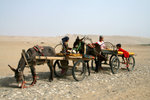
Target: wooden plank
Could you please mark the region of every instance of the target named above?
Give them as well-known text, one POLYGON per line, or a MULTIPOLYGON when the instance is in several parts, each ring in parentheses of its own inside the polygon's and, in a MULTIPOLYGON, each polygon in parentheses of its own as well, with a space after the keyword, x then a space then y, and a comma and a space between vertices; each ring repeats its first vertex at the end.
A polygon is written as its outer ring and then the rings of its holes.
POLYGON ((57 57, 53 56, 49 57, 51 56, 48 57, 44 56, 36 56, 35 59, 48 60, 72 60, 76 61, 81 59, 84 60, 91 60, 93 58, 82 58, 82 56, 78 56, 74 57, 74 56, 63 57, 59 57, 55 56, 57 57))
POLYGON ((78 53, 76 54, 71 53, 66 55, 65 53, 56 53, 56 56, 66 56, 64 55, 69 56, 81 56, 83 55, 78 53))
POLYGON ((38 59, 42 59, 55 60, 65 60, 66 58, 69 59, 81 59, 83 57, 81 56, 75 56, 77 57, 73 56, 61 57, 59 57, 55 56, 57 57, 53 56, 48 56, 50 57, 42 56, 37 56, 34 58, 38 59))
POLYGON ((25 50, 23 48, 22 53, 23 57, 26 63, 26 67, 29 67, 29 65, 25 55, 25 50))
POLYGON ((81 56, 67 56, 68 59, 73 58, 77 59, 81 59, 83 57, 81 56))
POLYGON ((47 60, 45 59, 50 60, 65 60, 65 57, 58 57, 50 56, 52 57, 48 56, 50 57, 42 56, 36 56, 35 59, 40 59, 47 60))

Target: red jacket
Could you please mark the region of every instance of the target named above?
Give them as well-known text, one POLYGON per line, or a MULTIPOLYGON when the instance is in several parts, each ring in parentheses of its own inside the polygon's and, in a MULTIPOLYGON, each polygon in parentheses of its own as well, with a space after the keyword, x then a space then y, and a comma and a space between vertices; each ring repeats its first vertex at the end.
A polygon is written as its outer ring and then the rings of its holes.
POLYGON ((125 58, 129 58, 129 52, 128 52, 121 48, 120 48, 117 50, 123 52, 123 54, 125 58))

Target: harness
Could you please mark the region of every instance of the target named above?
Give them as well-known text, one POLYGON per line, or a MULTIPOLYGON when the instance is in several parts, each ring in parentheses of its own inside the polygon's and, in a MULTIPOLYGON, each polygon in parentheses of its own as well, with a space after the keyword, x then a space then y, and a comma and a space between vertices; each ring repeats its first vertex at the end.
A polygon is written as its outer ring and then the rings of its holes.
POLYGON ((33 47, 34 50, 43 56, 45 55, 42 53, 43 47, 37 45, 33 47))
POLYGON ((79 51, 79 50, 81 46, 81 42, 80 41, 78 48, 73 48, 73 50, 79 51))

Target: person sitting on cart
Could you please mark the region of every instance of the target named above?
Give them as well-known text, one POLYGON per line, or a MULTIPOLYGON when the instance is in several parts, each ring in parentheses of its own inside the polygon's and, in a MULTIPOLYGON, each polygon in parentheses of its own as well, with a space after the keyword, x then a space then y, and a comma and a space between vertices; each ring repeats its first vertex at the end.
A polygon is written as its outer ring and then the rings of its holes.
POLYGON ((66 36, 62 38, 63 48, 62 49, 62 53, 71 53, 68 51, 72 49, 68 46, 69 38, 70 37, 66 36))
POLYGON ((125 66, 128 67, 129 66, 128 61, 129 56, 129 52, 128 52, 125 50, 121 48, 121 44, 117 44, 116 46, 118 50, 119 51, 123 52, 123 58, 122 56, 123 60, 123 63, 127 65, 125 66), (126 63, 125 61, 126 58, 126 63), (124 60, 124 58, 125 58, 125 59, 124 60))
MULTIPOLYGON (((69 50, 71 50, 72 49, 68 46, 69 38, 70 37, 66 36, 62 38, 62 42, 63 46, 61 53, 70 54, 69 50)), ((62 67, 61 74, 65 74, 67 72, 68 68, 69 61, 67 60, 61 60, 60 63, 62 67)))

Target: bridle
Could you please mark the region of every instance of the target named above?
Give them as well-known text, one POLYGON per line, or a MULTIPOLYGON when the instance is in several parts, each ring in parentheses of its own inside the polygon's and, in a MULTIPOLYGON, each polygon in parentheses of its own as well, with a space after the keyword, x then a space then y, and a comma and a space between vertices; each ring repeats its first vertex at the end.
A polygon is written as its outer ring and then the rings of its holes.
POLYGON ((79 50, 81 47, 81 42, 80 40, 78 47, 77 48, 73 48, 73 50, 79 51, 79 50))
MULTIPOLYGON (((73 48, 73 50, 79 51, 81 47, 82 40, 84 40, 84 43, 85 45, 89 45, 85 43, 86 40, 89 40, 93 45, 93 42, 91 38, 84 36, 80 41, 79 39, 79 43, 77 48, 73 48)), ((93 48, 95 53, 98 55, 100 54, 98 51, 97 52, 95 48, 93 48)))

